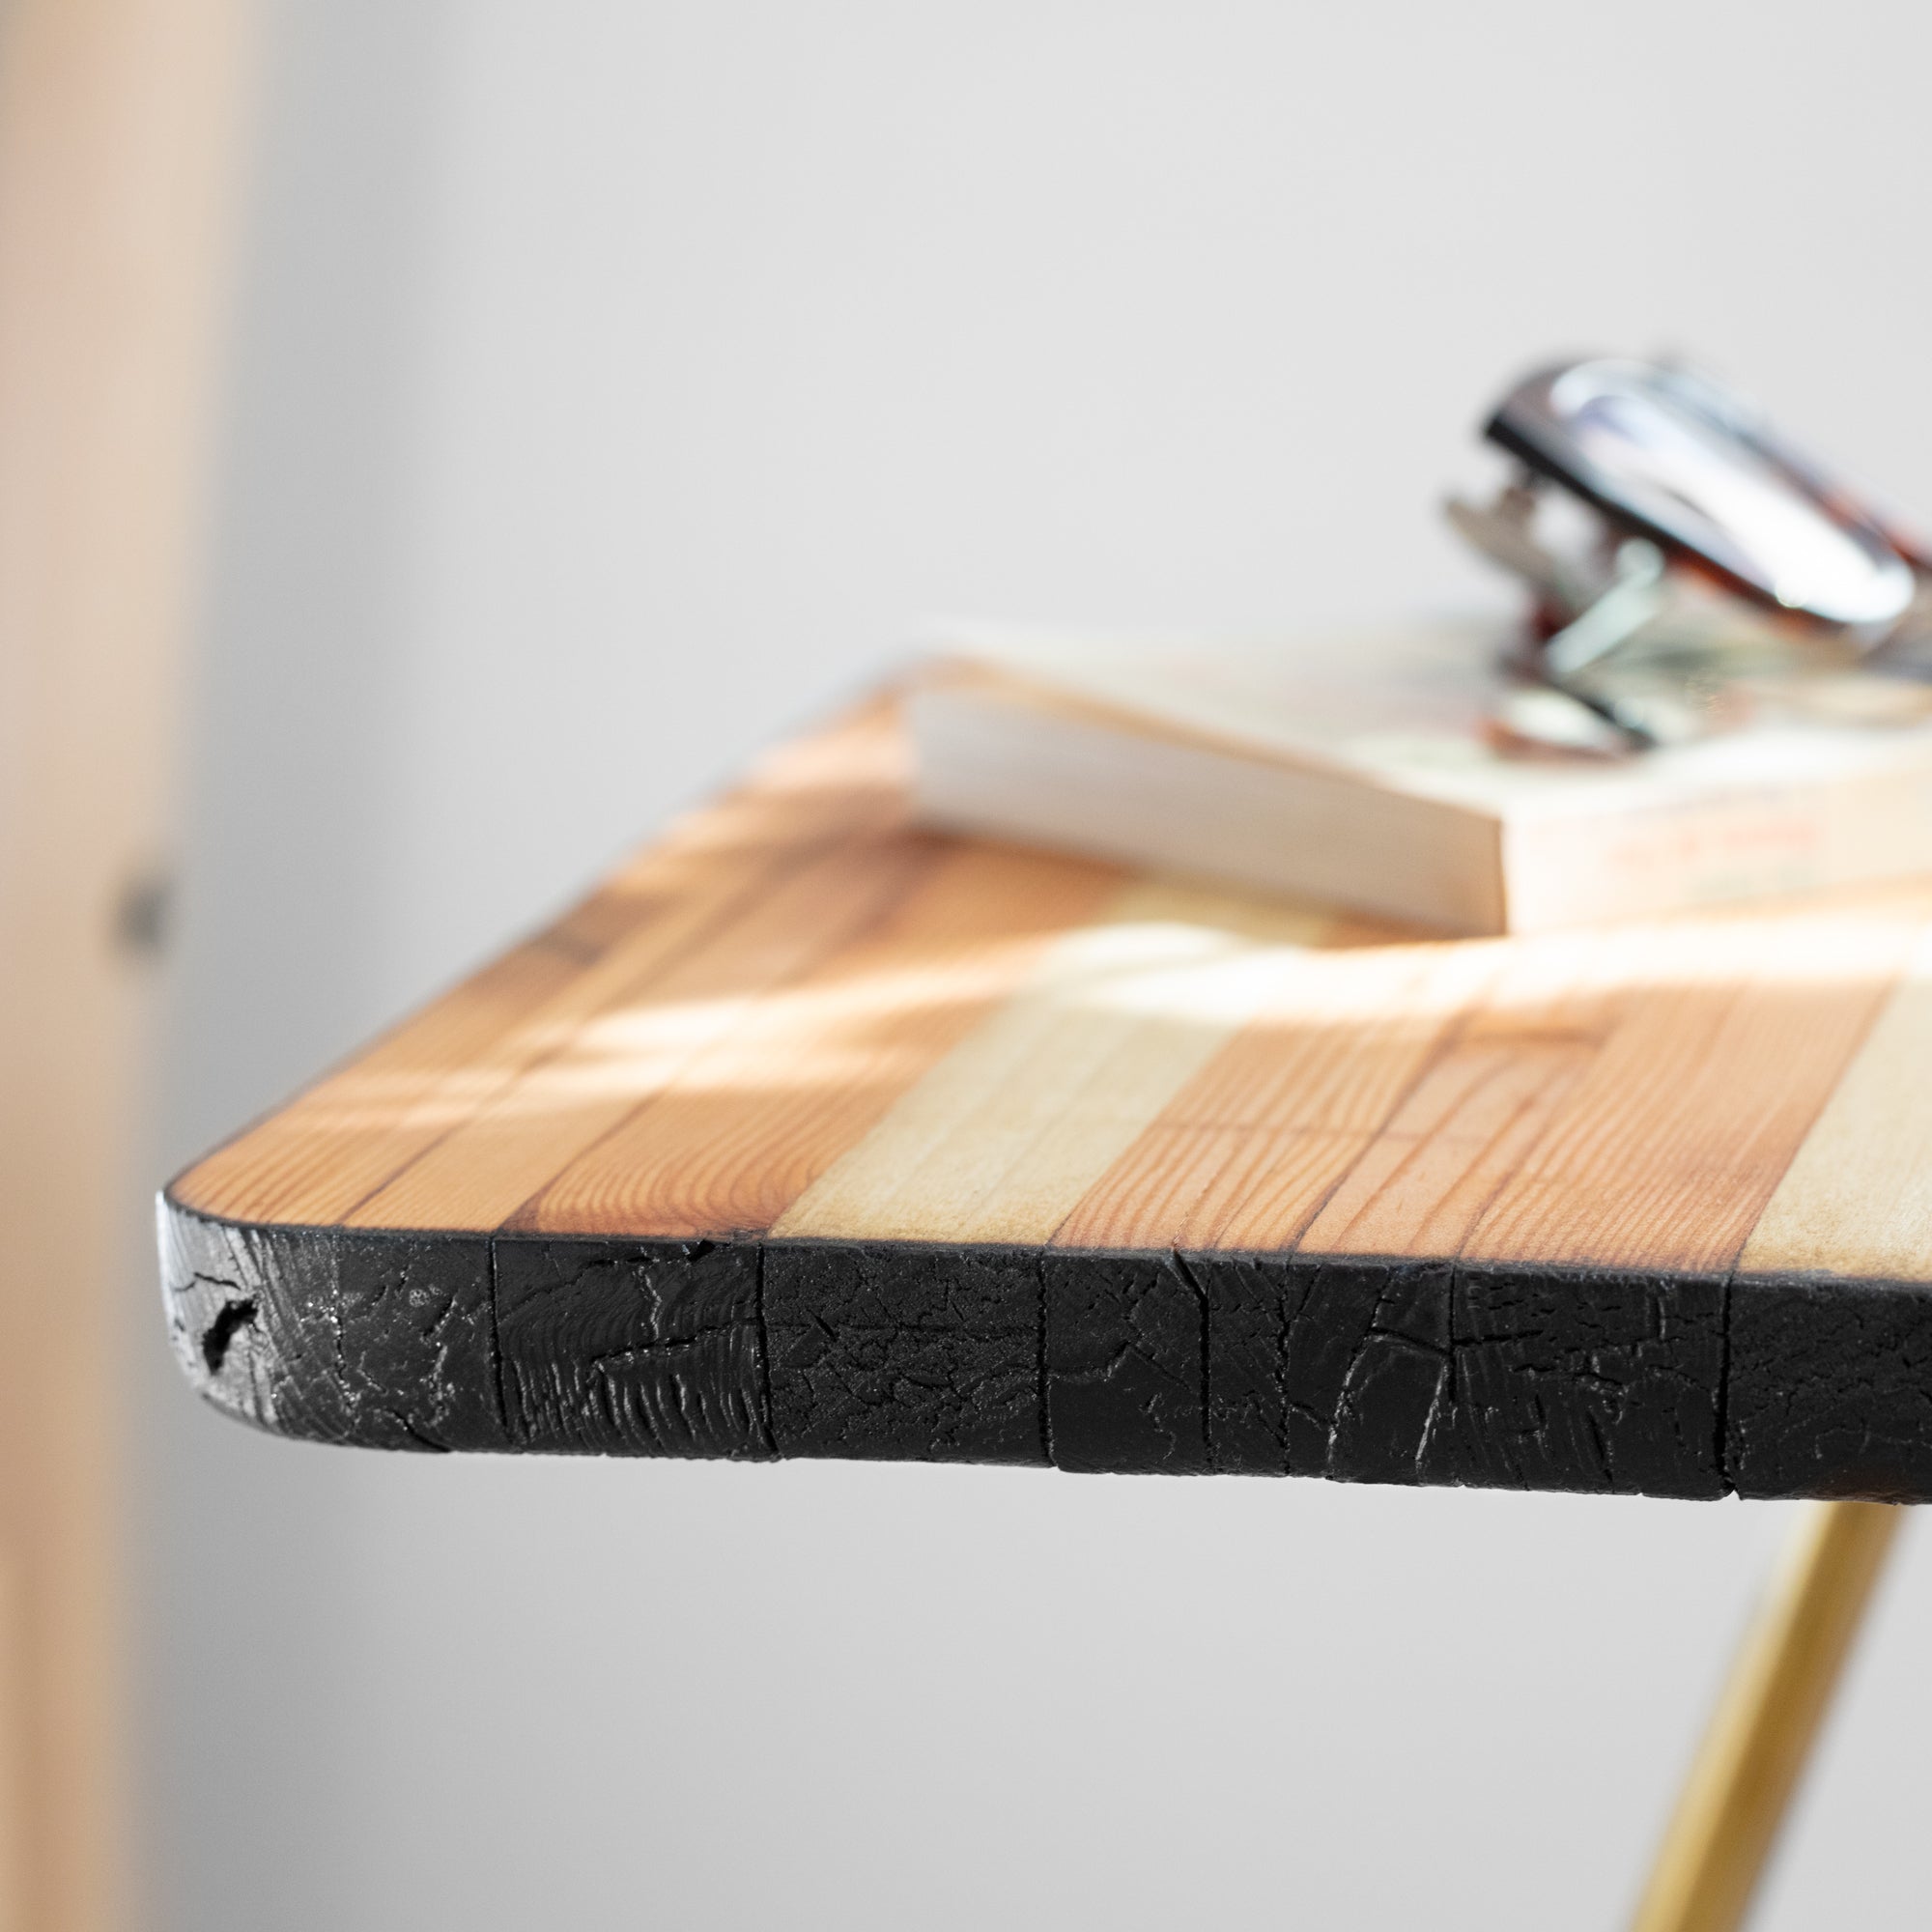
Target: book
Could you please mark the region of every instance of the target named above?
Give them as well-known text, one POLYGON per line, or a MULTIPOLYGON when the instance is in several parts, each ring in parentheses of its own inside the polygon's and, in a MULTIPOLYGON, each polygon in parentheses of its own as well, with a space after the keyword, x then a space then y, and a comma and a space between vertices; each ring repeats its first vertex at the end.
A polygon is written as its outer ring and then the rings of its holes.
POLYGON ((1932 693, 1893 709, 1903 723, 1844 723, 1826 704, 1683 745, 1623 755, 1526 755, 1495 728, 1508 704, 1496 625, 1440 623, 1277 645, 1101 639, 961 626, 943 633, 907 692, 916 812, 927 824, 1324 899, 1381 916, 1470 934, 1520 932, 1932 873, 1932 693))

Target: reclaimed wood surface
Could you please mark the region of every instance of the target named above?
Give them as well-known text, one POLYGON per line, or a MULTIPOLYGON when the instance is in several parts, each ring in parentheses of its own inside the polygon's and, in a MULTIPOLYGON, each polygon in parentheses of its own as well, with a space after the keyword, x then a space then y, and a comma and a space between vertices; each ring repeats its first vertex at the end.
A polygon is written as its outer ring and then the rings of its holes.
POLYGON ((578 907, 187 1171, 164 1194, 161 1228, 171 1328, 187 1373, 218 1406, 278 1432, 340 1442, 435 1449, 970 1460, 1104 1471, 1299 1473, 1345 1479, 1658 1493, 1932 1497, 1932 885, 1511 940, 1462 941, 1048 853, 933 836, 906 823, 902 739, 884 701, 768 758, 744 787, 682 823, 578 907))

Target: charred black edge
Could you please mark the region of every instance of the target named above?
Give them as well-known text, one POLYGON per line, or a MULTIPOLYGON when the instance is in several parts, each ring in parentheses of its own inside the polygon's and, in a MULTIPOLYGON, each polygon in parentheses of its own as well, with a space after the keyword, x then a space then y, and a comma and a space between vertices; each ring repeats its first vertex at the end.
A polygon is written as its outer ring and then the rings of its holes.
POLYGON ((158 1206, 164 1289, 172 1343, 189 1382, 222 1411, 278 1435, 372 1448, 760 1459, 812 1457, 993 1463, 1096 1472, 1307 1474, 1338 1480, 1678 1496, 1858 1496, 1903 1502, 1932 1500, 1932 1284, 1245 1253, 1068 1251, 1011 1246, 777 1240, 609 1240, 246 1224, 203 1214, 164 1193, 158 1206))

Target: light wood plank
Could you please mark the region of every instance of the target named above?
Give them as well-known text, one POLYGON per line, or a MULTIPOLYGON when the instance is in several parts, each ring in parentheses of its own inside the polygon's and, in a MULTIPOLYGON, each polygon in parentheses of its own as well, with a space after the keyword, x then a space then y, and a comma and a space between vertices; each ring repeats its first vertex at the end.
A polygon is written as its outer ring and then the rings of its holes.
POLYGON ((1301 952, 1329 929, 1330 917, 1317 910, 1247 900, 1212 891, 1152 882, 1127 888, 1099 923, 1063 939, 1015 996, 909 1093, 864 1141, 831 1168, 775 1225, 780 1236, 973 1241, 1045 1241, 1155 1115, 1267 998, 1301 952))
POLYGON ((1861 1049, 1814 1122, 1747 1241, 1738 1265, 1747 1271, 1815 1270, 1906 1281, 1932 1281, 1932 933, 1921 941, 1861 1049))
POLYGON ((674 1237, 763 1231, 1025 979, 1066 924, 1093 914, 1121 888, 1118 868, 1083 861, 968 842, 944 861, 878 929, 842 948, 799 982, 752 1003, 744 1021, 560 1174, 512 1223, 540 1231, 674 1237))

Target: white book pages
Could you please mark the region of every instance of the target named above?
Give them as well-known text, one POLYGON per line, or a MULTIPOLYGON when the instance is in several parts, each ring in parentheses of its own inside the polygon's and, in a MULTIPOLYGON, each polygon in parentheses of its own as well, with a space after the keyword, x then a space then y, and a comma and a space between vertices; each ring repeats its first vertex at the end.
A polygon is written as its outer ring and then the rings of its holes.
POLYGON ((967 623, 939 628, 929 639, 936 655, 979 665, 1033 687, 1137 719, 1155 730, 1192 735, 1513 819, 1573 812, 1587 815, 1660 808, 1691 797, 1823 782, 1879 769, 1932 768, 1932 723, 1882 728, 1820 724, 1776 724, 1615 760, 1568 760, 1513 756, 1492 744, 1485 726, 1501 684, 1495 666, 1507 639, 1501 623, 1474 619, 1435 621, 1276 641, 1120 638, 967 623))

